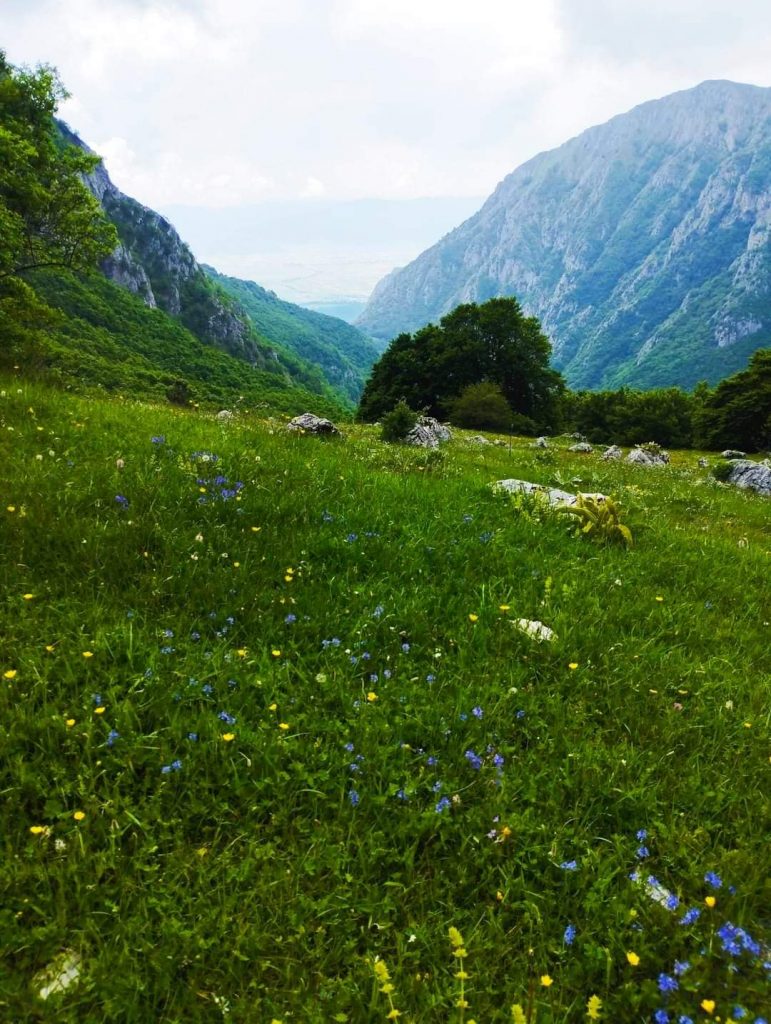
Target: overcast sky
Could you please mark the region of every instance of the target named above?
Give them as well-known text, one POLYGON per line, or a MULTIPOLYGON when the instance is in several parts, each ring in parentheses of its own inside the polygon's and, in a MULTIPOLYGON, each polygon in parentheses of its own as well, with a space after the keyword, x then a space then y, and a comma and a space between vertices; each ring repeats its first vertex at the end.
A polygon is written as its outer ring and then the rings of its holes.
MULTIPOLYGON (((331 267, 327 244, 338 240, 332 235, 308 237, 304 256, 286 248, 280 257, 267 244, 239 262, 223 238, 195 237, 198 221, 186 217, 184 207, 234 207, 285 200, 444 197, 486 197, 506 174, 530 157, 641 102, 717 77, 771 86, 771 0, 0 0, 0 45, 13 63, 55 64, 72 96, 60 110, 66 121, 104 158, 112 178, 124 191, 158 210, 174 210, 175 222, 200 257, 231 273, 261 275, 261 283, 308 298, 331 293, 318 279, 331 267), (291 267, 279 273, 281 259, 291 267)), ((343 246, 334 274, 341 277, 333 293, 365 295, 384 271, 413 257, 454 224, 429 237, 428 221, 425 240, 368 250, 343 246)))
POLYGON ((57 66, 72 96, 61 115, 102 154, 118 186, 150 205, 184 204, 233 205, 270 199, 324 196, 335 198, 487 195, 503 176, 528 157, 642 101, 716 77, 771 86, 771 4, 766 0, 0 0, 0 42, 13 63, 49 62, 57 66))

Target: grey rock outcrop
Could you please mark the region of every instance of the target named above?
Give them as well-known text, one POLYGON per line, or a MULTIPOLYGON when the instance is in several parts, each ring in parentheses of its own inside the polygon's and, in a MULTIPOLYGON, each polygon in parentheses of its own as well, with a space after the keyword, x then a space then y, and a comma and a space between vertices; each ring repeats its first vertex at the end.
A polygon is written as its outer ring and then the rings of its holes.
POLYGON ((490 445, 491 442, 488 439, 481 435, 477 435, 468 439, 468 444, 482 445, 480 446, 490 445))
POLYGON ((613 461, 620 460, 623 456, 622 449, 616 445, 612 445, 606 449, 602 456, 602 460, 613 461))
POLYGON ((548 448, 548 439, 544 436, 539 436, 531 445, 531 447, 539 448, 543 449, 548 448))
POLYGON ((579 442, 569 447, 567 451, 574 453, 588 454, 593 452, 593 446, 587 442, 579 442))
POLYGON ((451 436, 451 430, 432 417, 423 416, 418 419, 414 427, 410 430, 405 439, 406 443, 413 446, 425 448, 436 448, 442 442, 450 440, 451 436))
POLYGON ((767 460, 758 463, 750 460, 737 460, 733 462, 727 482, 744 489, 750 489, 763 496, 771 497, 771 463, 767 460))
POLYGON ((662 450, 652 450, 642 447, 638 447, 631 450, 627 456, 625 461, 631 464, 638 465, 651 468, 664 466, 668 464, 670 460, 668 453, 662 450))
POLYGON ((229 423, 234 419, 234 415, 232 411, 227 409, 223 409, 217 413, 216 418, 218 422, 223 423, 229 423))
POLYGON ((294 432, 326 436, 331 436, 340 435, 340 431, 330 420, 319 417, 311 413, 307 412, 292 419, 287 425, 287 430, 294 432))
POLYGON ((726 449, 721 454, 721 458, 728 460, 740 460, 746 458, 746 453, 738 450, 726 449))
POLYGON ((550 506, 565 505, 572 505, 576 503, 576 495, 562 490, 531 482, 518 479, 504 479, 493 484, 493 490, 511 493, 519 493, 538 496, 544 498, 550 506))

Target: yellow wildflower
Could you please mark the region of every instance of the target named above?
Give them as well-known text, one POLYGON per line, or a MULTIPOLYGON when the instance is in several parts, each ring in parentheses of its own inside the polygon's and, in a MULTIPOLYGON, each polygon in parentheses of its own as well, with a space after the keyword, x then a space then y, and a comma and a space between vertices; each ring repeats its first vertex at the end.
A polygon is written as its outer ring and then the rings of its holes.
POLYGON ((269 706, 268 710, 273 712, 277 710, 277 703, 273 703, 269 706))
POLYGON ((73 816, 74 820, 79 822, 85 819, 86 815, 82 810, 77 810, 79 811, 74 812, 73 816))
POLYGON ((222 740, 226 742, 230 742, 235 739, 235 734, 230 732, 222 734, 222 740))
POLYGON ((7 680, 13 680, 17 674, 17 670, 13 669, 9 669, 4 672, 4 678, 7 680))
POLYGON ((373 691, 369 691, 367 694, 367 701, 372 703, 378 700, 378 695, 373 691))
POLYGON ((511 1009, 513 1024, 527 1024, 527 1019, 521 1004, 513 1004, 511 1009))
POLYGON ((471 612, 468 616, 469 622, 474 623, 478 621, 478 615, 471 612))
POLYGON ((593 994, 589 999, 587 1005, 587 1015, 590 1020, 598 1020, 600 1016, 600 1012, 602 1003, 599 997, 593 994))
POLYGON ((35 595, 31 593, 26 593, 23 595, 23 599, 28 601, 33 599, 35 595))
POLYGON ((89 659, 93 657, 93 652, 87 650, 87 651, 82 652, 84 658, 89 659))
POLYGON ((280 723, 279 724, 279 729, 283 731, 285 731, 289 730, 290 726, 288 723, 282 722, 280 723))
POLYGON ((31 826, 29 830, 31 834, 36 835, 40 835, 45 834, 47 830, 45 826, 35 825, 31 826))
POLYGON ((247 653, 247 649, 243 648, 237 650, 236 653, 238 657, 242 658, 246 657, 247 653))
POLYGON ((55 649, 55 645, 47 645, 46 644, 45 649, 48 653, 53 653, 55 649))
POLYGON ((657 595, 655 599, 656 601, 660 603, 664 601, 664 597, 662 596, 657 595))
POLYGON ((271 653, 274 658, 279 658, 281 655, 281 650, 279 649, 272 649, 271 653))
POLYGON ((251 531, 256 533, 261 531, 261 527, 259 526, 251 526, 251 531))
POLYGON ((705 903, 707 907, 711 909, 715 907, 716 903, 716 898, 712 895, 705 897, 705 903))
POLYGON ((545 974, 540 977, 540 982, 543 987, 549 987, 553 984, 553 980, 549 974, 545 974))
POLYGON ((68 718, 65 723, 67 728, 72 728, 75 724, 75 719, 73 718, 68 718))
POLYGON ((378 981, 382 984, 386 983, 390 978, 389 972, 385 963, 383 960, 376 960, 373 966, 374 972, 378 981))
POLYGON ((701 1007, 706 1013, 711 1014, 714 1012, 716 1005, 715 1001, 710 999, 704 999, 700 1004, 701 1007))
POLYGON ((500 605, 499 606, 499 610, 504 613, 509 611, 511 607, 507 604, 502 604, 500 605))
POLYGON ((579 666, 577 662, 572 662, 568 664, 568 668, 571 670, 576 670, 579 666))
POLYGON ((99 706, 94 709, 94 713, 98 715, 100 715, 104 714, 106 710, 106 706, 99 706))
POLYGON ((449 938, 453 947, 464 946, 464 941, 462 936, 458 929, 454 927, 449 927, 449 938))
POLYGON ((629 964, 634 967, 638 966, 640 962, 640 958, 634 951, 629 951, 625 954, 629 964))

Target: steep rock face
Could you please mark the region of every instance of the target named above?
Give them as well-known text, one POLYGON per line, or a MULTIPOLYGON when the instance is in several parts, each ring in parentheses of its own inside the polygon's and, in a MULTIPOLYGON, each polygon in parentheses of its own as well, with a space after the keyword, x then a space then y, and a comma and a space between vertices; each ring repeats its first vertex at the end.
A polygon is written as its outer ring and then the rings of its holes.
POLYGON ((641 106, 528 161, 506 178, 479 212, 406 267, 393 272, 377 286, 357 326, 380 339, 433 322, 460 303, 516 294, 527 313, 538 315, 554 346, 554 362, 574 386, 693 384, 703 377, 714 381, 744 366, 750 352, 771 343, 771 90, 721 81, 708 83, 641 106))
MULTIPOLYGON (((147 306, 159 308, 176 318, 202 340, 250 362, 263 365, 269 357, 257 343, 247 318, 231 300, 214 286, 174 228, 164 217, 122 193, 112 182, 103 164, 99 163, 85 182, 101 204, 107 216, 117 229, 120 242, 115 252, 103 264, 102 269, 107 277, 141 297, 147 306)), ((59 121, 59 127, 66 141, 91 152, 88 146, 64 124, 59 121)))

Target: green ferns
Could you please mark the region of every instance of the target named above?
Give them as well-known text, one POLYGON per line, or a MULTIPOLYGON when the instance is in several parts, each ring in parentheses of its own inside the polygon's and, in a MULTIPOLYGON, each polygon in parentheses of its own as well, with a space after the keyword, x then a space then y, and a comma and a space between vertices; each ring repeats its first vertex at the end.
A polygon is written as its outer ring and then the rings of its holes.
POLYGON ((576 505, 560 507, 560 511, 576 516, 579 521, 575 535, 584 535, 604 543, 621 543, 628 547, 632 546, 632 534, 628 527, 620 522, 619 503, 608 497, 578 493, 576 505))

